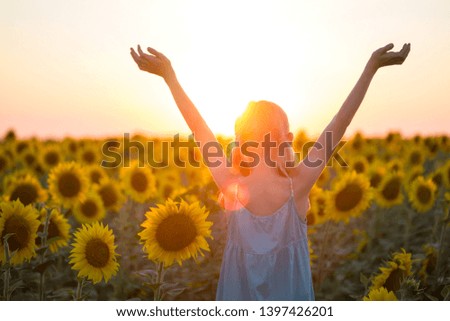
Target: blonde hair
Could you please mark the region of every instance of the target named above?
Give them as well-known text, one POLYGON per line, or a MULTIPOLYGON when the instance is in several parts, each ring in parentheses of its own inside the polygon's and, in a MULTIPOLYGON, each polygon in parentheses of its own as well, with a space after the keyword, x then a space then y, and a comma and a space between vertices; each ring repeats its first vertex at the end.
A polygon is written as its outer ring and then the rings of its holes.
MULTIPOLYGON (((289 132, 289 124, 287 115, 282 108, 273 102, 262 100, 263 101, 250 102, 242 115, 238 117, 235 123, 235 129, 236 141, 240 143, 239 148, 234 148, 232 153, 233 167, 239 171, 242 175, 249 175, 250 169, 241 167, 242 154, 240 148, 244 142, 254 141, 260 143, 264 140, 264 138, 268 133, 271 141, 275 141, 280 142, 280 138, 284 135, 289 132)), ((278 156, 278 149, 276 149, 275 161, 279 169, 286 171, 286 160, 292 160, 293 155, 289 155, 288 158, 278 156), (283 166, 280 167, 281 162, 283 166)))

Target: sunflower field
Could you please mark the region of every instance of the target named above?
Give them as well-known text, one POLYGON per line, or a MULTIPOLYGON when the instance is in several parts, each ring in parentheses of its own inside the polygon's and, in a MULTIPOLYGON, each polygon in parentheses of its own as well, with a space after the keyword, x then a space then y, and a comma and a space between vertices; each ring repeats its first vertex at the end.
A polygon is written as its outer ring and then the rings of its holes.
MULTIPOLYGON (((36 138, 18 140, 12 130, 0 142, 0 299, 5 300, 214 300, 227 233, 226 219, 221 208, 217 189, 206 166, 202 163, 198 149, 187 149, 176 155, 163 152, 171 138, 132 136, 133 142, 142 142, 127 148, 119 148, 122 138, 41 140, 36 138), (120 164, 105 166, 105 150, 115 151, 120 164), (160 165, 152 167, 147 158, 160 165), (128 166, 122 166, 124 160, 129 160, 128 166), (198 160, 198 166, 193 166, 192 160, 198 160)), ((386 137, 365 137, 358 132, 338 148, 339 158, 332 159, 310 193, 311 207, 307 215, 311 264, 316 300, 450 300, 450 141, 448 136, 416 136, 409 139, 391 131, 386 137)), ((300 155, 312 139, 302 131, 296 134, 293 147, 300 155)), ((233 139, 219 136, 219 141, 225 147, 233 139)))

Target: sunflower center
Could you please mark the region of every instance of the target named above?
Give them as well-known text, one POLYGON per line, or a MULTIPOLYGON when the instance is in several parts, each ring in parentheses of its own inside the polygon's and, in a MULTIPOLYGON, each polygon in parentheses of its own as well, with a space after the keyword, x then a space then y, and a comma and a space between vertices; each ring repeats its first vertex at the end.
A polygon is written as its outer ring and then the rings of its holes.
POLYGON ((47 165, 53 166, 57 165, 59 161, 59 157, 58 153, 54 152, 55 151, 51 151, 47 153, 46 153, 44 158, 47 165))
POLYGON ((375 173, 370 179, 370 185, 375 188, 378 187, 382 179, 382 177, 379 173, 375 173))
POLYGON ((358 185, 351 183, 344 187, 336 196, 335 202, 336 208, 340 211, 348 211, 352 209, 358 205, 361 200, 363 195, 363 191, 358 185))
POLYGON ((184 248, 193 242, 197 235, 197 231, 193 221, 187 216, 183 214, 177 214, 169 216, 161 222, 157 228, 156 233, 156 239, 159 244, 164 250, 171 251, 178 251, 184 248))
POLYGON ((86 259, 90 265, 96 268, 102 268, 106 266, 110 258, 110 251, 108 245, 103 242, 102 240, 98 239, 92 239, 86 243, 85 254, 86 259))
POLYGON ((147 188, 148 184, 148 180, 145 174, 140 172, 134 172, 131 178, 131 185, 133 188, 135 190, 139 192, 144 192, 147 188))
POLYGON ((28 244, 30 239, 30 232, 28 226, 24 220, 18 217, 14 216, 6 220, 3 232, 1 236, 2 240, 5 235, 9 234, 13 234, 8 240, 9 249, 11 252, 25 248, 28 244))
POLYGON ((417 190, 416 195, 419 201, 423 204, 428 204, 432 196, 430 189, 425 186, 421 185, 423 186, 419 186, 417 190))
POLYGON ((1 156, 0 157, 0 172, 4 170, 2 169, 5 169, 7 165, 7 162, 5 158, 1 156))
POLYGON ((317 215, 321 217, 325 215, 325 210, 326 204, 325 199, 324 199, 318 198, 320 199, 317 199, 318 208, 317 215))
POLYGON ((386 280, 384 285, 388 292, 389 291, 395 291, 399 290, 402 281, 405 275, 404 274, 403 270, 396 268, 391 272, 389 276, 386 280))
POLYGON ((166 185, 164 188, 164 194, 163 192, 164 198, 169 198, 172 193, 174 189, 172 185, 166 185))
POLYGON ((413 165, 417 165, 421 163, 421 154, 418 152, 413 152, 410 156, 410 163, 413 165))
POLYGON ((72 173, 63 173, 60 177, 58 183, 58 188, 63 197, 73 197, 80 193, 81 189, 81 183, 77 176, 76 176, 72 173))
POLYGON ((10 197, 10 201, 17 200, 19 200, 22 204, 26 206, 36 201, 36 200, 38 196, 38 192, 35 187, 31 184, 21 184, 16 187, 13 191, 10 197))
MULTIPOLYGON (((61 237, 61 233, 57 225, 57 224, 54 223, 52 219, 50 219, 48 227, 47 236, 47 240, 51 240, 53 238, 61 237)), ((38 232, 44 233, 44 226, 41 224, 39 227, 38 232)), ((41 244, 41 239, 42 238, 38 237, 36 239, 36 243, 39 247, 41 244)))
POLYGON ((307 216, 307 224, 310 225, 310 226, 315 224, 316 218, 315 220, 315 215, 313 213, 309 213, 307 216))
POLYGON ((28 143, 26 142, 21 142, 17 144, 16 150, 19 154, 23 152, 27 147, 28 149, 28 143))
POLYGON ((117 195, 115 190, 110 186, 106 185, 101 188, 100 188, 98 192, 102 199, 104 206, 107 208, 116 204, 118 200, 118 195, 117 195))
POLYGON ((389 200, 393 200, 397 198, 400 192, 400 180, 397 178, 393 178, 387 182, 382 191, 382 194, 385 199, 389 200))
MULTIPOLYGON (((433 175, 432 180, 436 185, 436 186, 440 186, 442 183, 442 178, 443 180, 442 174, 441 172, 437 172, 437 173, 433 175)), ((1 168, 0 170, 1 172, 1 168)))
POLYGON ((33 165, 36 159, 34 155, 30 154, 26 154, 24 158, 27 165, 29 166, 33 165))
POLYGON ((98 184, 100 180, 100 178, 103 176, 97 171, 93 171, 92 173, 91 171, 90 177, 92 182, 98 184))
POLYGON ((354 164, 354 168, 357 173, 363 173, 365 171, 365 167, 363 163, 362 162, 358 162, 354 164))
POLYGON ((69 145, 69 150, 73 153, 75 153, 77 150, 77 144, 74 142, 70 142, 69 145))
POLYGON ((82 203, 80 208, 83 215, 90 218, 96 216, 97 212, 98 214, 98 209, 97 204, 93 201, 88 199, 83 203, 82 203))
POLYGON ((95 154, 91 151, 85 151, 82 156, 84 161, 88 164, 90 164, 94 163, 95 159, 95 154))

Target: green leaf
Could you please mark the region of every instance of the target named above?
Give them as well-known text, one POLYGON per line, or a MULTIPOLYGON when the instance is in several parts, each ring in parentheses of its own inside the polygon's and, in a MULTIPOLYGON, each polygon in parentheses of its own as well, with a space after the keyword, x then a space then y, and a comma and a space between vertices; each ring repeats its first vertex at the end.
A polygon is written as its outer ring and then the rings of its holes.
POLYGON ((33 271, 37 272, 41 274, 43 274, 47 269, 49 267, 55 263, 55 261, 53 260, 49 260, 45 262, 37 265, 37 266, 33 268, 33 271))
POLYGON ((427 293, 424 293, 425 296, 432 301, 439 301, 439 299, 427 293))
POLYGON ((450 285, 447 285, 442 289, 441 294, 443 298, 443 300, 447 301, 448 300, 450 299, 450 285))
POLYGON ((363 273, 360 273, 360 282, 367 288, 368 285, 370 281, 363 273))

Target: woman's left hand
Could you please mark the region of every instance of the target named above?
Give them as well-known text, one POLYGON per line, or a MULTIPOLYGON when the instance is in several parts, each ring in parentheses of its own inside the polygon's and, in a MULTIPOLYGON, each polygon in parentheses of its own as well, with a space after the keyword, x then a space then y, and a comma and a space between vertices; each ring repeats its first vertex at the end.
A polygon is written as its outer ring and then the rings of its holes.
POLYGON ((387 52, 395 46, 391 43, 373 52, 373 53, 369 61, 369 65, 375 69, 375 70, 381 67, 393 65, 399 65, 403 63, 407 57, 410 51, 411 45, 405 43, 400 51, 396 52, 387 52))

